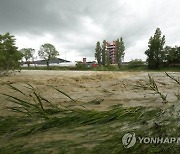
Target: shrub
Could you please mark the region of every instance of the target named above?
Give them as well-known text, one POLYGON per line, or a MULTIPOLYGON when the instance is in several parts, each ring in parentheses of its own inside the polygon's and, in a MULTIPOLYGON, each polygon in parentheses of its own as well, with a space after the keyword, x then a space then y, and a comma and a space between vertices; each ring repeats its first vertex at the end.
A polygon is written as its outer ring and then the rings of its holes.
POLYGON ((81 69, 85 69, 86 68, 85 64, 81 63, 83 62, 79 62, 76 64, 76 68, 81 69))
POLYGON ((144 62, 140 59, 133 59, 135 60, 131 60, 128 65, 129 68, 133 68, 143 66, 144 64, 144 62))

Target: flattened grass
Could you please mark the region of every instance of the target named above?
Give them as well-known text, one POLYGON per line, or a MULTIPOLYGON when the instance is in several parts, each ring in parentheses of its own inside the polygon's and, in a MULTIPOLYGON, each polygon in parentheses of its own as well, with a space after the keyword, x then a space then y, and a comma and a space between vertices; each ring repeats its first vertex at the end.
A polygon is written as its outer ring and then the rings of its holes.
MULTIPOLYGON (((124 134, 134 132, 138 136, 153 136, 158 137, 165 136, 169 137, 173 136, 176 137, 180 136, 179 116, 171 116, 175 112, 174 107, 168 108, 166 110, 158 108, 135 107, 127 108, 123 107, 120 105, 113 106, 107 111, 101 111, 89 110, 85 108, 61 108, 54 105, 51 101, 47 99, 31 85, 25 85, 30 89, 31 93, 26 94, 20 89, 11 84, 9 87, 13 90, 26 97, 23 99, 7 94, 2 94, 15 104, 15 106, 7 108, 11 110, 20 113, 16 116, 0 117, 0 153, 68 153, 78 153, 76 154, 85 153, 102 153, 107 154, 112 153, 116 154, 121 153, 179 153, 180 148, 179 145, 173 144, 140 144, 138 141, 132 148, 126 149, 123 145, 121 140, 124 134), (44 138, 49 134, 53 136, 53 137, 49 139, 44 138), (36 137, 39 141, 33 142, 36 137), (57 136, 57 139, 53 139, 57 136)), ((64 95, 75 103, 78 102, 62 91, 56 88, 55 89, 56 91, 64 95)), ((101 100, 93 100, 85 103, 90 104, 94 104, 98 105, 103 99, 101 100)), ((154 83, 154 87, 157 87, 156 83, 154 83)))

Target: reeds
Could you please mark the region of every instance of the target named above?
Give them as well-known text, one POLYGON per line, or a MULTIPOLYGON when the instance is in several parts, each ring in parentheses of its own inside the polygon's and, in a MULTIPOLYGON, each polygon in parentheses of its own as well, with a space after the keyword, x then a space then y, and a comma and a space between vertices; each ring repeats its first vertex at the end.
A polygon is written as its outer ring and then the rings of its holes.
POLYGON ((151 74, 148 74, 149 80, 149 84, 148 84, 152 91, 153 89, 154 93, 154 94, 158 94, 162 100, 162 103, 166 104, 168 102, 166 98, 167 98, 167 95, 162 94, 162 92, 160 92, 158 87, 154 79, 152 79, 154 78, 149 75, 151 74))
POLYGON ((177 79, 173 76, 169 74, 166 72, 165 71, 166 76, 170 78, 175 81, 178 85, 180 85, 180 81, 179 78, 177 79))
MULTIPOLYGON (((57 113, 61 111, 61 109, 54 105, 47 99, 43 96, 31 85, 27 83, 26 82, 26 86, 22 86, 24 87, 30 91, 30 95, 29 93, 27 94, 20 89, 11 84, 8 84, 9 87, 16 92, 22 95, 22 97, 20 98, 9 94, 1 93, 3 95, 7 97, 6 99, 11 102, 15 104, 17 105, 13 107, 8 107, 6 108, 10 109, 15 112, 22 113, 28 116, 30 116, 36 118, 41 118, 48 119, 54 114, 52 113, 57 113)), ((56 90, 58 90, 57 88, 56 90)))
MULTIPOLYGON (((165 71, 166 76, 173 80, 179 85, 180 85, 180 79, 179 78, 177 79, 173 76, 169 74, 166 72, 165 71)), ((179 92, 180 88, 177 93, 174 93, 175 97, 176 96, 178 101, 180 101, 180 90, 179 92)))
MULTIPOLYGON (((143 107, 126 108, 119 105, 112 106, 108 111, 101 111, 89 110, 86 108, 73 108, 56 106, 52 101, 43 96, 38 89, 27 83, 25 85, 26 90, 22 90, 22 87, 16 86, 12 84, 7 85, 18 94, 1 94, 4 96, 10 101, 14 103, 14 107, 9 107, 7 108, 24 115, 19 117, 0 117, 0 134, 4 143, 0 148, 1 153, 17 153, 17 149, 22 153, 23 149, 27 153, 31 150, 33 154, 40 150, 43 153, 49 153, 53 148, 59 153, 63 153, 65 148, 66 153, 87 153, 88 148, 85 147, 79 152, 80 149, 75 149, 84 146, 85 143, 89 148, 92 143, 96 144, 89 153, 129 153, 135 150, 135 153, 139 153, 151 151, 152 153, 162 151, 167 147, 166 152, 169 150, 175 149, 178 153, 179 149, 178 145, 174 148, 174 144, 167 144, 169 145, 162 144, 162 146, 152 146, 148 143, 145 150, 144 145, 137 143, 131 148, 135 149, 125 149, 121 143, 121 139, 124 134, 128 132, 135 132, 139 136, 145 136, 150 135, 159 136, 158 131, 152 129, 153 124, 160 121, 161 123, 162 130, 166 130, 172 137, 178 134, 179 127, 177 124, 179 119, 168 118, 166 114, 162 114, 162 109, 151 109, 143 107), (56 141, 52 140, 53 143, 50 149, 46 148, 50 145, 50 142, 40 140, 34 144, 25 144, 32 142, 32 136, 37 135, 36 140, 42 134, 38 133, 46 131, 52 131, 53 135, 70 133, 70 135, 76 136, 79 132, 83 133, 74 139, 70 139, 62 141, 60 139, 56 141), (166 118, 160 119, 161 115, 166 118), (8 139, 3 140, 6 136, 8 139), (160 120, 157 121, 157 116, 160 120), (89 127, 82 127, 84 126, 91 126, 89 127), (69 148, 73 149, 71 152, 69 148), (55 145, 54 142, 58 142, 55 145), (73 144, 67 144, 69 143, 75 143, 73 144), (57 129, 50 129, 55 128, 57 129)), ((166 101, 166 97, 161 93, 154 79, 149 75, 148 85, 144 85, 152 90, 166 101)), ((60 94, 65 96, 77 105, 78 101, 74 99, 66 93, 56 87, 49 86, 60 94)), ((84 103, 86 105, 91 104, 95 104, 98 106, 104 99, 97 99, 84 103)))
MULTIPOLYGON (((36 123, 22 131, 17 133, 18 136, 26 135, 49 129, 55 127, 64 127, 75 126, 75 127, 87 125, 94 125, 105 124, 117 121, 133 120, 137 120, 136 118, 140 116, 141 112, 143 109, 142 107, 130 108, 124 108, 121 106, 114 107, 107 111, 101 111, 89 110, 85 108, 68 108, 70 107, 62 108, 58 107, 49 100, 42 96, 40 92, 31 85, 27 84, 23 87, 29 88, 28 95, 20 88, 11 84, 9 87, 17 93, 22 95, 22 98, 17 97, 9 94, 1 94, 6 96, 8 100, 16 105, 12 107, 6 107, 11 110, 19 113, 23 115, 34 119, 32 120, 36 123)), ((69 96, 69 95, 55 87, 51 87, 59 93, 64 95, 74 102, 78 102, 69 96)), ((93 100, 85 103, 86 104, 100 104, 103 100, 102 98, 97 100, 93 100)))

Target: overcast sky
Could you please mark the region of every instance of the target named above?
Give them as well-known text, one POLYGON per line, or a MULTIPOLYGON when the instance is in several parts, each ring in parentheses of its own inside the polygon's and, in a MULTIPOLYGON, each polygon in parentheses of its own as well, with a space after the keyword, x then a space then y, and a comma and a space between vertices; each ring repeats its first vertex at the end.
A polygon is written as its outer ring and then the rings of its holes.
POLYGON ((137 58, 146 59, 144 52, 147 48, 149 38, 154 34, 156 28, 159 27, 164 35, 166 36, 166 45, 180 45, 180 0, 0 0, 0 33, 10 32, 12 34, 16 36, 16 44, 19 49, 29 47, 34 48, 37 52, 41 44, 50 43, 54 45, 60 53, 60 57, 68 59, 73 61, 78 60, 82 60, 83 57, 86 57, 88 61, 94 60, 94 52, 97 40, 101 42, 105 39, 110 42, 118 38, 123 37, 126 49, 125 52, 125 61, 137 58))

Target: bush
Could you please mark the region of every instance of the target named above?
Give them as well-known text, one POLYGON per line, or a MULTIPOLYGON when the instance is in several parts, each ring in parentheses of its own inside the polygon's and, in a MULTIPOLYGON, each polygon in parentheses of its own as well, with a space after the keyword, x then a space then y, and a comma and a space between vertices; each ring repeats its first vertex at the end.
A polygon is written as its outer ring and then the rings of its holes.
POLYGON ((86 69, 86 65, 81 62, 79 62, 76 64, 76 68, 81 70, 86 69))
POLYGON ((129 68, 133 68, 143 66, 144 64, 144 62, 140 59, 133 59, 135 60, 131 60, 128 65, 129 68))

